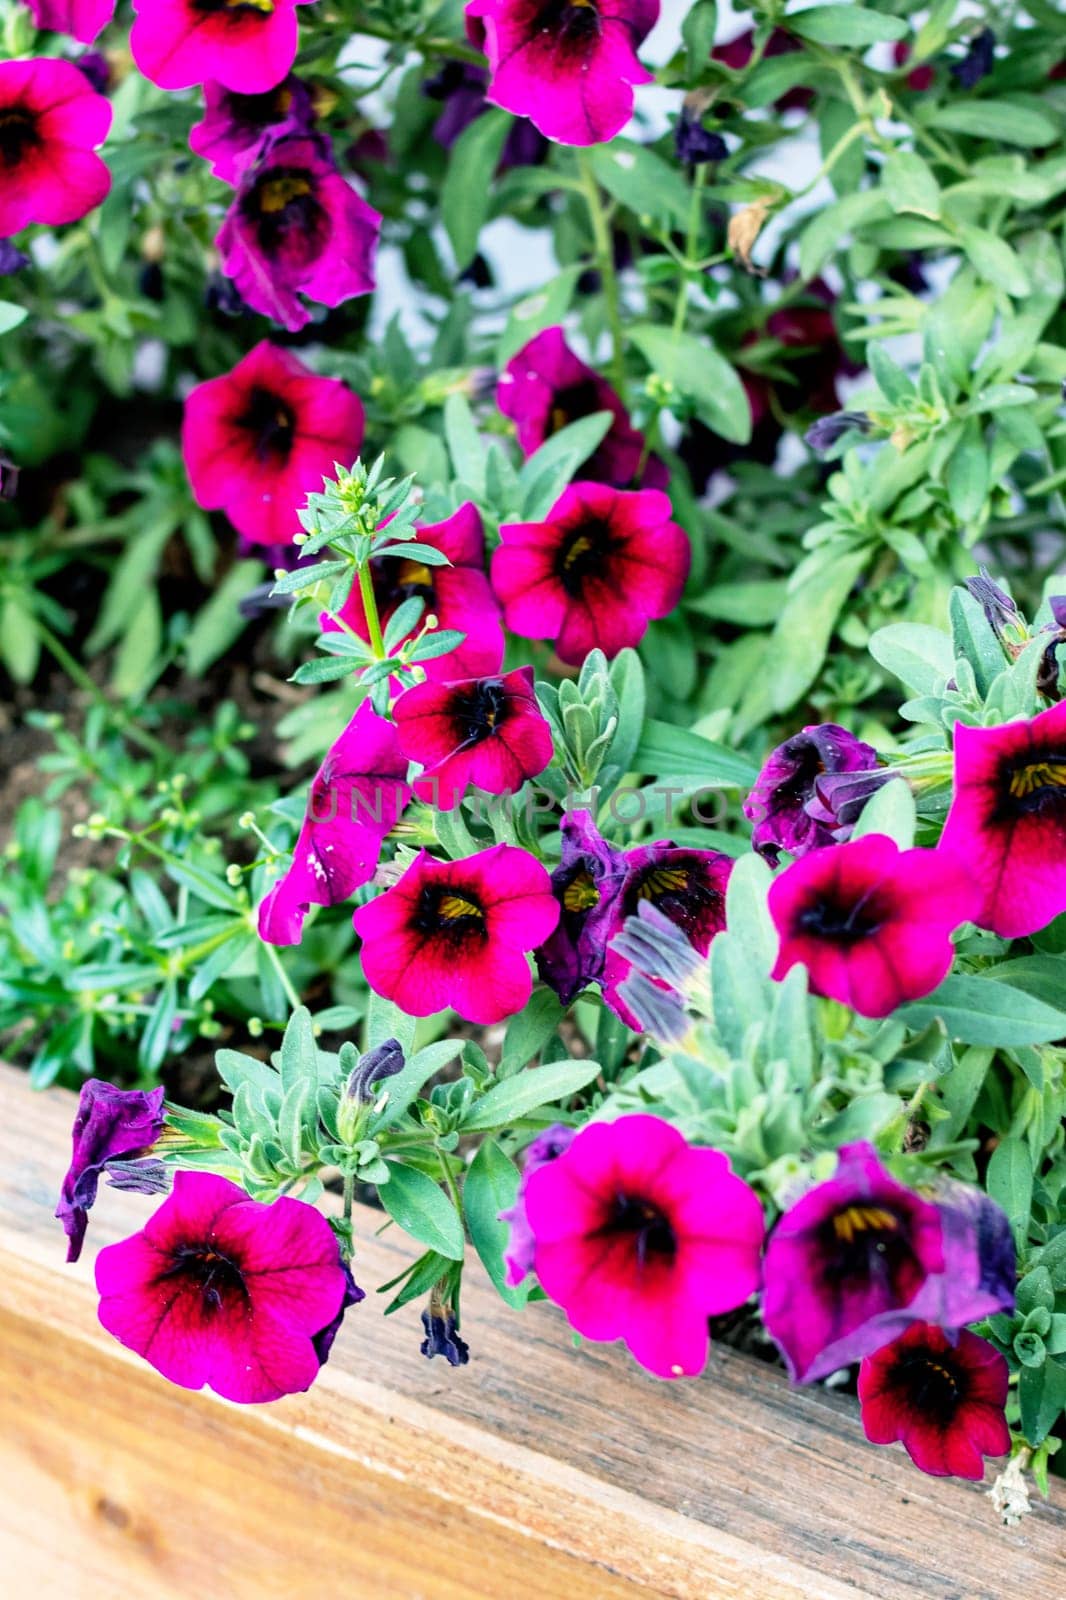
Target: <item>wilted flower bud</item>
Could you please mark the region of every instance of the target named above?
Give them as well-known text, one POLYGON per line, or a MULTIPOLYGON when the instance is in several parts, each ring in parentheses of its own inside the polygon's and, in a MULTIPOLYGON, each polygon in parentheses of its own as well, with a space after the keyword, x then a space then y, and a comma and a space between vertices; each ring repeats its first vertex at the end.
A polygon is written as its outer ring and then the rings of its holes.
POLYGON ((7 239, 0 239, 0 276, 7 276, 19 271, 29 264, 30 257, 17 248, 7 239))
POLYGON ((430 1359, 438 1355, 444 1356, 450 1366, 456 1367, 469 1362, 469 1347, 458 1334, 456 1319, 452 1308, 441 1300, 438 1286, 431 1293, 428 1309, 422 1312, 421 1316, 425 1337, 420 1346, 420 1353, 430 1359))
POLYGON ((4 455, 0 452, 0 500, 12 500, 16 497, 19 479, 19 468, 4 455))
POLYGON ((965 587, 981 605, 986 619, 1000 642, 1004 641, 1005 631, 1009 626, 1024 631, 1024 625, 1019 611, 1012 598, 992 580, 986 568, 981 566, 978 577, 965 580, 965 587))
POLYGON ((962 87, 972 90, 980 80, 991 72, 994 66, 995 36, 991 29, 984 28, 970 40, 966 56, 960 61, 953 64, 950 69, 951 74, 962 87))
POLYGON ((804 434, 805 441, 811 449, 820 454, 829 450, 851 430, 865 435, 870 431, 871 421, 867 413, 852 411, 838 411, 817 420, 804 434))
POLYGON ((704 127, 698 113, 687 105, 684 105, 674 131, 675 149, 679 161, 691 167, 713 161, 722 161, 729 155, 728 147, 721 135, 704 127))
POLYGON ((404 1054, 400 1043, 394 1038, 389 1038, 374 1049, 363 1055, 349 1077, 345 1092, 346 1098, 364 1104, 371 1102, 375 1084, 402 1071, 404 1066, 404 1054))

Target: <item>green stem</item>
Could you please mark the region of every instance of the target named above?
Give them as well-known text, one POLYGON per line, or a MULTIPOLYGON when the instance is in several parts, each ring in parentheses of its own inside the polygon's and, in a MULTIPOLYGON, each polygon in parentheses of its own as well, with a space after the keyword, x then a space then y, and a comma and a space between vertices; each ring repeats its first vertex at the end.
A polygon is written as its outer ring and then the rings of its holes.
POLYGON ((624 338, 617 276, 614 265, 612 244, 607 215, 603 205, 599 186, 588 157, 584 155, 578 158, 582 185, 592 228, 596 263, 603 284, 608 323, 612 341, 612 380, 624 402, 626 385, 624 361, 624 338))
POLYGON ((458 1215, 462 1220, 463 1212, 459 1194, 450 1170, 446 1156, 439 1145, 436 1147, 440 1166, 444 1181, 458 1215))
POLYGON ((376 659, 381 661, 386 655, 369 562, 364 562, 359 568, 360 593, 367 622, 370 644, 376 659))
POLYGON ((706 164, 699 164, 695 170, 691 189, 685 250, 685 264, 679 284, 673 319, 673 332, 678 335, 682 331, 687 310, 690 288, 690 263, 694 260, 699 239, 702 211, 702 193, 706 176, 706 164))
POLYGON ((170 760, 173 754, 162 742, 138 727, 128 712, 113 704, 47 625, 35 617, 34 626, 42 643, 65 673, 112 718, 127 738, 155 757, 170 760))
POLYGON ((264 942, 263 946, 273 967, 285 994, 291 1010, 294 1011, 300 1007, 301 1001, 290 980, 273 945, 264 942))

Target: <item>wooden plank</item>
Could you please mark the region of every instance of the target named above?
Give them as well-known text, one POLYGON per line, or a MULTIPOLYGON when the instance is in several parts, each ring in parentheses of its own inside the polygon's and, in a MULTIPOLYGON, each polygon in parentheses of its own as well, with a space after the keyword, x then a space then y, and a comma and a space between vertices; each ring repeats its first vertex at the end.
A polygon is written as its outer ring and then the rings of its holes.
MULTIPOLYGON (((464 1327, 472 1362, 458 1371, 420 1357, 417 1308, 384 1320, 373 1297, 350 1312, 329 1364, 309 1394, 255 1409, 172 1388, 98 1328, 91 1282, 94 1249, 137 1228, 156 1201, 103 1188, 82 1263, 68 1269, 52 1207, 68 1154, 72 1096, 30 1094, 21 1075, 0 1067, 0 1566, 14 1595, 82 1600, 135 1583, 168 1600, 196 1595, 301 1600, 339 1589, 362 1600, 512 1600, 516 1592, 590 1600, 643 1595, 902 1600, 999 1600, 1005 1592, 1066 1593, 1066 1495, 1060 1482, 1019 1529, 1002 1529, 979 1486, 922 1477, 899 1450, 866 1446, 853 1402, 822 1390, 793 1390, 778 1371, 718 1348, 701 1383, 668 1386, 645 1376, 618 1349, 573 1349, 563 1319, 549 1306, 511 1314, 475 1269, 464 1292, 464 1327)), ((360 1210, 357 1276, 369 1290, 395 1273, 414 1251, 395 1227, 376 1239, 381 1214, 360 1210)))

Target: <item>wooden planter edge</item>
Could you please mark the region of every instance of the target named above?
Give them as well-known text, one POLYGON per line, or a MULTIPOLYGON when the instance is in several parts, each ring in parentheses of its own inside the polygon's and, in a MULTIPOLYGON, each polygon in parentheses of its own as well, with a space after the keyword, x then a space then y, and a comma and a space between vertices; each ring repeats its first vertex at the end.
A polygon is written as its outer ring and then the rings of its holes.
POLYGON ((96 1249, 139 1228, 155 1201, 102 1188, 82 1262, 68 1268, 53 1204, 68 1157, 74 1097, 62 1092, 34 1095, 19 1072, 0 1066, 0 1461, 0 1559, 16 1594, 69 1599, 149 1585, 154 1596, 317 1597, 334 1588, 354 1597, 509 1600, 518 1591, 579 1599, 652 1593, 680 1597, 976 1597, 1066 1590, 1066 1497, 1061 1482, 1017 1529, 1002 1529, 980 1486, 922 1477, 900 1452, 865 1445, 853 1401, 821 1390, 792 1390, 777 1369, 718 1348, 701 1383, 665 1386, 639 1372, 619 1349, 573 1349, 563 1320, 549 1307, 510 1313, 477 1268, 469 1272, 462 1312, 473 1359, 458 1371, 420 1357, 416 1308, 385 1319, 372 1291, 415 1253, 394 1227, 375 1239, 380 1213, 359 1213, 357 1274, 369 1297, 350 1312, 330 1362, 310 1392, 267 1407, 243 1407, 171 1387, 111 1339, 97 1324, 91 1271, 96 1249))

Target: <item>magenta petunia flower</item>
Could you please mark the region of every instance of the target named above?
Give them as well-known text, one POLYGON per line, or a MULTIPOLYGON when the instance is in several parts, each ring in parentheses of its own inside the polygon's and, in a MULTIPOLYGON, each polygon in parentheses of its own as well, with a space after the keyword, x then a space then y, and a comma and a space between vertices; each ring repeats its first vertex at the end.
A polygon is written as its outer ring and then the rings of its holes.
POLYGON ((525 456, 531 456, 547 439, 571 423, 600 411, 610 411, 615 419, 601 444, 579 470, 580 478, 623 488, 629 486, 639 470, 645 439, 631 424, 627 412, 613 386, 576 356, 568 346, 561 327, 551 327, 537 334, 512 358, 499 378, 496 401, 501 412, 515 422, 518 442, 525 456))
POLYGON ((1066 700, 1030 719, 982 728, 955 724, 955 794, 939 845, 964 860, 980 891, 975 921, 1003 937, 1016 938, 1040 930, 1066 909, 1066 700))
POLYGON ((871 1144, 857 1143, 840 1148, 835 1176, 811 1189, 780 1220, 770 1235, 764 1266, 763 1320, 780 1347, 794 1382, 810 1382, 877 1350, 899 1331, 894 1318, 913 1304, 930 1277, 946 1271, 942 1218, 936 1205, 896 1181, 882 1166, 871 1144))
POLYGON ((553 933, 535 952, 539 975, 565 1005, 569 1005, 581 990, 602 979, 608 939, 616 924, 614 909, 626 877, 626 856, 602 838, 589 811, 577 810, 566 814, 560 822, 561 862, 551 875, 552 890, 560 906, 559 924, 553 933))
POLYGON ((534 1238, 534 1268, 544 1293, 563 1308, 572 1326, 587 1338, 600 1341, 624 1340, 635 1360, 659 1377, 697 1376, 706 1363, 709 1343, 707 1318, 740 1306, 759 1286, 764 1223, 760 1203, 751 1188, 732 1173, 723 1153, 689 1145, 677 1128, 654 1116, 633 1115, 585 1126, 561 1156, 532 1172, 524 1186, 524 1211, 534 1238))
POLYGON ((613 939, 621 932, 627 918, 636 915, 641 904, 650 904, 683 931, 691 946, 705 957, 715 936, 725 928, 725 895, 734 860, 722 852, 676 847, 666 840, 625 852, 626 875, 622 890, 612 908, 603 973, 603 1000, 635 1031, 641 1031, 641 1025, 618 991, 632 971, 632 963, 614 947, 613 939))
POLYGON ((876 767, 878 759, 875 750, 836 724, 807 726, 771 751, 742 810, 753 823, 752 842, 754 848, 775 858, 779 849, 798 855, 835 843, 833 829, 812 817, 808 809, 818 798, 817 781, 822 775, 865 771, 876 767))
POLYGON ((882 835, 871 835, 807 854, 790 865, 771 885, 768 904, 782 942, 772 976, 780 980, 797 962, 807 966, 813 991, 848 1005, 866 1017, 883 1017, 904 1003, 930 994, 948 973, 953 958, 952 931, 976 916, 980 896, 966 867, 958 857, 939 850, 916 849, 900 852, 894 841, 882 835))
POLYGON ((532 983, 526 952, 544 940, 555 926, 559 913, 546 870, 531 854, 513 846, 499 845, 455 862, 437 862, 422 851, 396 885, 354 913, 354 926, 361 939, 364 976, 371 989, 396 1003, 409 1016, 428 1016, 451 1006, 467 1021, 491 1025, 520 1010, 530 998, 532 983))
MULTIPOLYGON (((423 615, 434 614, 441 630, 456 630, 465 634, 464 642, 448 653, 421 663, 429 680, 439 683, 497 674, 503 661, 504 645, 499 606, 485 573, 485 542, 480 516, 475 506, 467 501, 449 518, 439 523, 418 526, 417 541, 440 551, 450 564, 430 567, 417 560, 391 556, 371 562, 374 593, 383 626, 402 602, 413 595, 423 598, 426 609, 423 615)), ((325 613, 320 620, 325 632, 345 625, 366 641, 370 637, 359 591, 355 588, 337 620, 325 613)))
POLYGON ((96 1265, 100 1321, 122 1344, 141 1355, 170 1382, 192 1390, 207 1386, 225 1398, 241 1402, 263 1402, 308 1389, 324 1360, 314 1342, 332 1343, 336 1320, 351 1292, 336 1238, 324 1215, 306 1203, 285 1196, 268 1205, 253 1201, 235 1184, 211 1173, 178 1171, 172 1193, 137 1235, 101 1250, 96 1265))
POLYGON ((365 428, 362 402, 341 381, 316 376, 291 352, 261 340, 229 373, 197 385, 184 403, 183 452, 190 483, 199 506, 223 510, 243 537, 260 545, 288 545, 301 530, 298 514, 310 492, 321 491, 323 479, 333 477, 335 463, 349 468, 358 456, 365 428))
POLYGON ((861 1363, 857 1386, 866 1438, 877 1445, 901 1442, 915 1465, 928 1474, 980 1480, 984 1475, 984 1456, 1000 1457, 1010 1452, 1011 1440, 1005 1414, 1010 1372, 1005 1358, 984 1340, 965 1330, 951 1336, 935 1325, 920 1322, 861 1363))
POLYGON ((304 821, 289 870, 262 901, 257 919, 261 939, 273 945, 299 944, 304 920, 311 906, 339 904, 374 876, 384 836, 396 825, 412 794, 406 780, 408 763, 399 746, 394 725, 374 711, 369 700, 364 701, 329 751, 312 784, 304 821))
POLYGON ((583 147, 611 139, 628 122, 634 107, 633 86, 652 81, 653 76, 638 60, 636 52, 659 17, 659 0, 568 0, 546 7, 537 0, 469 0, 465 14, 483 24, 491 78, 487 97, 502 108, 529 119, 549 139, 583 147))
POLYGON ((223 270, 248 305, 295 332, 311 319, 298 294, 333 308, 351 297, 371 292, 374 286, 374 260, 381 223, 381 215, 365 202, 337 170, 328 141, 314 134, 286 134, 265 137, 256 160, 241 170, 236 195, 216 240, 223 270))
POLYGON ((129 40, 134 61, 144 76, 163 89, 177 90, 212 81, 241 94, 258 94, 274 88, 291 69, 297 52, 298 33, 295 6, 304 0, 133 0, 136 19, 129 40))
MULTIPOLYGON (((68 1263, 79 1259, 86 1231, 88 1212, 95 1201, 100 1178, 114 1162, 126 1164, 145 1154, 161 1135, 164 1126, 163 1087, 150 1091, 124 1091, 98 1079, 87 1080, 81 1087, 78 1109, 72 1131, 72 1160, 63 1182, 56 1214, 68 1237, 68 1263)), ((155 1192, 155 1182, 149 1184, 149 1192, 155 1192)))
POLYGON ((453 810, 471 785, 492 795, 513 793, 550 763, 554 750, 550 727, 539 708, 534 690, 532 667, 524 667, 503 676, 463 680, 444 684, 428 681, 405 691, 393 707, 400 747, 408 758, 420 762, 425 769, 412 784, 416 795, 439 810, 453 810))
POLYGON ((276 136, 308 133, 314 120, 310 96, 306 86, 295 76, 289 75, 273 88, 258 94, 238 94, 213 81, 204 84, 205 116, 190 130, 189 145, 192 150, 209 163, 213 174, 227 183, 237 184, 242 170, 256 155, 264 135, 269 131, 276 136))
POLYGON ((82 44, 90 44, 111 20, 115 10, 115 0, 26 0, 38 29, 67 34, 82 44))
POLYGON ((103 200, 111 188, 111 172, 93 149, 105 141, 113 118, 111 104, 92 89, 85 77, 71 61, 49 58, 0 62, 0 168, 4 172, 0 192, 0 237, 7 237, 34 223, 57 225, 79 220, 103 200))
POLYGON ((558 1122, 539 1134, 530 1144, 525 1153, 523 1167, 514 1205, 499 1214, 499 1220, 510 1224, 510 1238, 504 1256, 506 1270, 505 1280, 512 1288, 521 1284, 534 1267, 535 1239, 526 1216, 525 1196, 530 1178, 541 1167, 558 1158, 571 1145, 577 1131, 558 1122))
POLYGON ((523 638, 554 639, 556 651, 562 661, 579 666, 590 650, 599 646, 609 658, 643 639, 649 619, 667 616, 678 603, 688 575, 691 553, 686 533, 673 522, 669 498, 659 490, 621 491, 602 484, 580 483, 566 488, 543 523, 505 524, 500 528, 501 542, 492 559, 492 583, 503 604, 505 625, 523 638))

